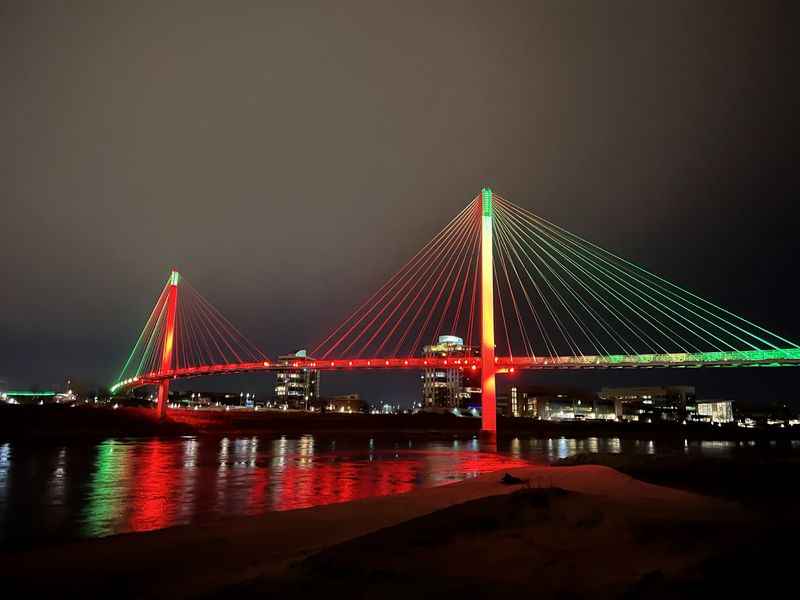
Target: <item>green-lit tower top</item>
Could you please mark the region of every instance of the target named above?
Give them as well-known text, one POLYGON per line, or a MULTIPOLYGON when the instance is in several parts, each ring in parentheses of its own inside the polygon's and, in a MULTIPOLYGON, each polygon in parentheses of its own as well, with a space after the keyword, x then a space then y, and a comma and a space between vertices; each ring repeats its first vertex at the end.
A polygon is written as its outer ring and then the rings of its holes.
POLYGON ((492 192, 490 188, 483 188, 481 192, 482 196, 482 216, 492 216, 492 192))

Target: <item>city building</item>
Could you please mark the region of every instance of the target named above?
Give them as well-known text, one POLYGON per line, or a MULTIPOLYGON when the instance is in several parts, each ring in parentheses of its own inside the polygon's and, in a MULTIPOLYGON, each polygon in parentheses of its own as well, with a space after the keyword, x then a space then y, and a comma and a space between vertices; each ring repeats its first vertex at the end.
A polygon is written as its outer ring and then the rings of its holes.
POLYGON ((520 390, 517 386, 510 388, 507 402, 503 406, 504 412, 507 416, 537 418, 538 412, 535 397, 531 396, 525 391, 520 390))
MULTIPOLYGON (((496 414, 499 416, 503 416, 507 417, 512 415, 511 399, 510 394, 502 393, 496 393, 496 414)), ((476 409, 476 416, 481 412, 476 409)))
POLYGON ((320 371, 303 366, 307 362, 312 360, 307 354, 306 350, 300 350, 293 354, 278 357, 278 363, 281 368, 276 372, 276 384, 274 388, 274 395, 277 403, 291 409, 302 409, 307 410, 319 396, 320 380, 320 371))
POLYGON ((722 424, 731 423, 734 421, 733 402, 726 400, 701 400, 697 402, 697 420, 701 420, 716 424, 722 424))
POLYGON ((509 416, 547 420, 615 420, 614 406, 612 402, 601 400, 591 393, 581 390, 562 387, 531 386, 525 389, 514 386, 509 391, 509 400, 505 414, 509 416))
POLYGON ((351 393, 349 394, 327 397, 320 396, 313 400, 309 400, 308 409, 311 412, 318 412, 323 413, 328 412, 351 413, 358 413, 369 412, 370 406, 364 401, 363 401, 358 393, 351 393))
POLYGON ((399 404, 383 403, 378 407, 374 408, 370 407, 370 414, 378 414, 391 415, 404 413, 413 412, 415 407, 410 410, 406 409, 402 409, 399 404))
MULTIPOLYGON (((442 369, 425 369, 422 375, 422 410, 444 410, 480 408, 481 401, 480 376, 478 372, 462 368, 442 369)), ((425 346, 423 350, 423 357, 460 358, 480 355, 479 349, 465 346, 463 339, 452 335, 439 336, 437 344, 425 346)))
POLYGON ((369 404, 362 399, 358 393, 353 393, 349 394, 318 399, 312 406, 314 410, 320 410, 320 406, 324 411, 331 412, 352 414, 357 413, 369 413, 370 409, 369 404))
POLYGON ((629 422, 656 423, 667 422, 680 422, 697 420, 697 405, 695 397, 695 388, 691 386, 653 386, 643 387, 603 388, 600 393, 600 399, 613 402, 615 415, 617 420, 629 422))
POLYGON ((745 401, 738 401, 736 407, 736 419, 740 427, 756 428, 785 427, 797 425, 800 418, 790 403, 786 401, 775 401, 768 403, 745 401))
MULTIPOLYGON (((254 408, 259 405, 255 393, 247 392, 221 392, 193 391, 190 390, 186 391, 170 391, 170 402, 172 405, 195 408, 216 407, 228 406, 231 407, 245 407, 254 408)), ((263 399, 259 397, 260 406, 267 406, 263 399)), ((149 397, 150 402, 155 402, 155 395, 149 397)))

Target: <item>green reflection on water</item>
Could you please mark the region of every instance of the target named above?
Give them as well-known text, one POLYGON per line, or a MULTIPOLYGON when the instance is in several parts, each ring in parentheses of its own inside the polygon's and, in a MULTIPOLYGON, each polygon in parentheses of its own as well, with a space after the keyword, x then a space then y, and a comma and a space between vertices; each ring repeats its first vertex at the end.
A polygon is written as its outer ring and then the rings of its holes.
POLYGON ((124 517, 126 505, 125 500, 130 482, 131 454, 131 447, 112 439, 100 443, 94 466, 87 502, 82 513, 82 534, 89 536, 100 536, 112 534, 119 530, 117 523, 124 517))

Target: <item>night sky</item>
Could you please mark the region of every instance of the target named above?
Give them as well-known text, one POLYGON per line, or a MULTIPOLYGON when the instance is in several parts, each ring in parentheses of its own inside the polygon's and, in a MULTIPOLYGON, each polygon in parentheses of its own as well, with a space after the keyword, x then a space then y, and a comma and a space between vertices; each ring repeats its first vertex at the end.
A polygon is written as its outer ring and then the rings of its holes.
MULTIPOLYGON (((800 313, 797 309, 798 169, 797 15, 790 2, 489 2, 459 3, 319 2, 315 3, 209 2, 56 3, 19 0, 0 4, 0 378, 9 386, 60 387, 67 376, 89 385, 112 383, 173 266, 270 356, 314 344, 426 242, 486 185, 512 201, 792 340, 800 340, 800 313)), ((571 383, 597 388, 604 383, 696 382, 701 396, 769 399, 797 397, 795 369, 679 373, 569 376, 571 383)), ((371 402, 416 399, 416 374, 323 377, 323 393, 359 391, 371 402)), ((192 383, 195 388, 246 387, 261 392, 272 387, 271 375, 192 383)))

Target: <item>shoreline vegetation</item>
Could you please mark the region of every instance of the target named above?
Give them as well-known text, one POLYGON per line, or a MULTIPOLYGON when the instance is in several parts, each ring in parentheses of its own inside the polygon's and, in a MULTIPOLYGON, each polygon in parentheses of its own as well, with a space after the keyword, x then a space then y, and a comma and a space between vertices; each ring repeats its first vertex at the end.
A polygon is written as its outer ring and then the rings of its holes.
POLYGON ((230 518, 199 527, 191 525, 0 554, 0 573, 6 590, 23 591, 28 595, 78 593, 84 598, 113 597, 296 598, 315 596, 365 598, 431 598, 454 593, 466 598, 495 598, 504 593, 533 594, 541 598, 697 598, 777 589, 793 577, 794 553, 784 551, 800 530, 796 513, 797 487, 798 462, 782 464, 783 478, 760 475, 757 464, 724 471, 716 477, 728 487, 712 489, 704 482, 720 465, 707 461, 677 463, 668 459, 599 455, 573 457, 554 467, 533 466, 509 470, 522 484, 501 485, 502 472, 487 473, 471 480, 406 493, 252 517, 230 518), (658 484, 665 480, 684 490, 658 484), (615 468, 587 462, 615 463, 615 468), (649 482, 631 476, 638 472, 649 482))
MULTIPOLYGON (((0 440, 125 437, 168 437, 203 434, 292 434, 315 433, 361 435, 414 435, 429 436, 452 435, 476 435, 480 433, 480 420, 443 414, 387 415, 348 414, 315 414, 275 411, 198 411, 183 409, 171 410, 167 421, 157 422, 153 409, 50 406, 7 406, 0 406, 0 440)), ((737 441, 800 441, 800 428, 749 429, 733 426, 720 427, 704 424, 646 424, 588 421, 567 422, 541 421, 523 418, 498 417, 498 436, 509 437, 520 435, 585 438, 606 436, 634 439, 655 439, 737 441)))

